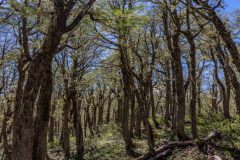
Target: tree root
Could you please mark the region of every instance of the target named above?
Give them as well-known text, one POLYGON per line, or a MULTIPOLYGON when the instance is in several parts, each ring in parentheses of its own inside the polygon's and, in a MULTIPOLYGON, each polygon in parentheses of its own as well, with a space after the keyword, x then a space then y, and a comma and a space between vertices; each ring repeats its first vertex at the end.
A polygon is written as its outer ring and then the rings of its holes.
POLYGON ((221 137, 221 135, 219 131, 214 131, 210 133, 204 138, 199 140, 182 141, 174 142, 162 146, 157 149, 153 152, 149 153, 145 155, 143 155, 135 159, 136 160, 158 160, 165 159, 165 157, 171 153, 175 148, 185 148, 191 146, 197 146, 200 150, 201 151, 208 155, 208 151, 207 146, 210 142, 211 140, 220 139, 221 137))

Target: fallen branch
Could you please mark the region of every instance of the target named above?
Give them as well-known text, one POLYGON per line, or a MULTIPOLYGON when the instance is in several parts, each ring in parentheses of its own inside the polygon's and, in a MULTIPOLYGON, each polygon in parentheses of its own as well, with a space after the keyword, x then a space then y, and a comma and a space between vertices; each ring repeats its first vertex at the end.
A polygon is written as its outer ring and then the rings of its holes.
POLYGON ((191 146, 198 146, 202 150, 204 149, 206 144, 212 140, 215 139, 220 139, 220 132, 216 131, 213 131, 204 138, 199 140, 182 141, 169 143, 170 144, 164 145, 162 146, 153 152, 145 155, 143 155, 135 159, 136 160, 142 160, 155 159, 159 159, 161 158, 173 150, 173 149, 178 148, 185 148, 191 146))

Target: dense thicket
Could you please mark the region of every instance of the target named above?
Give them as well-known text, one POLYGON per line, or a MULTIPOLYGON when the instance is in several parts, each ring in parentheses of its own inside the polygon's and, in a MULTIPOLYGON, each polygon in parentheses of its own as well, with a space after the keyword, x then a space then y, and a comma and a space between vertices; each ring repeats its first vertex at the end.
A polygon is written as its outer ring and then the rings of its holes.
MULTIPOLYGON (((145 0, 88 0, 84 1, 70 0, 0 0, 0 114, 1 130, 0 138, 1 146, 0 150, 4 159, 19 160, 44 160, 51 159, 50 149, 60 145, 60 152, 64 153, 61 157, 66 159, 73 158, 81 160, 87 152, 98 152, 95 148, 90 149, 85 147, 90 139, 100 140, 104 126, 117 127, 117 132, 121 133, 126 153, 134 157, 138 156, 136 141, 146 140, 146 148, 145 153, 158 153, 156 149, 159 145, 159 141, 165 139, 157 134, 167 129, 169 141, 181 141, 170 143, 165 152, 157 155, 159 159, 172 151, 173 147, 188 146, 198 146, 199 150, 210 156, 215 155, 209 151, 209 141, 219 136, 218 131, 201 141, 196 140, 204 136, 202 131, 205 126, 201 120, 215 117, 232 124, 239 119, 240 111, 240 79, 239 20, 240 12, 236 11, 234 15, 228 16, 222 14, 225 3, 220 0, 145 0)), ((237 148, 240 144, 231 146, 237 148)))

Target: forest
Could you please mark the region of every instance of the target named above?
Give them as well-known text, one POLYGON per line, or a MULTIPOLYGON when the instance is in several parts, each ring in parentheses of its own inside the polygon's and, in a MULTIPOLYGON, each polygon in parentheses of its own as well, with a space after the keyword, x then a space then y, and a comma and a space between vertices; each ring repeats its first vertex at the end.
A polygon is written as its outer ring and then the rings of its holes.
POLYGON ((228 0, 48 0, 0 0, 0 160, 7 160, 240 160, 240 8, 229 12, 224 9, 229 5, 228 0))

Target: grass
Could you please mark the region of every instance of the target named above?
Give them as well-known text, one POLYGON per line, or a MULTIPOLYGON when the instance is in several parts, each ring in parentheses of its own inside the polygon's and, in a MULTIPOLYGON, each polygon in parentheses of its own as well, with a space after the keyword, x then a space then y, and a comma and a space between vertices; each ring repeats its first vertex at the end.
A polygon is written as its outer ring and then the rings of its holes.
MULTIPOLYGON (((134 158, 126 154, 124 146, 124 142, 121 133, 121 129, 115 124, 110 124, 106 125, 102 125, 99 129, 98 134, 91 136, 85 138, 85 159, 88 160, 133 160, 134 158)), ((228 120, 224 120, 221 116, 201 116, 198 120, 198 128, 199 136, 202 137, 206 136, 208 133, 214 130, 219 130, 222 134, 222 140, 217 143, 218 145, 222 145, 234 148, 240 148, 240 118, 236 118, 228 120)), ((208 158, 203 154, 195 147, 189 147, 183 150, 175 150, 169 158, 171 160, 203 160, 208 158)), ((173 142, 171 129, 163 127, 163 122, 159 119, 161 125, 161 129, 154 128, 155 136, 156 146, 161 146, 165 142, 171 139, 173 142)), ((135 146, 135 152, 142 154, 146 154, 148 150, 147 143, 143 135, 143 139, 133 139, 135 146)), ((233 159, 230 153, 226 151, 218 151, 216 154, 222 157, 222 159, 233 159)), ((186 132, 190 135, 190 125, 186 125, 186 132)), ((74 153, 74 138, 71 138, 71 145, 74 153)), ((59 147, 57 142, 51 145, 51 148, 55 148, 59 147)))

